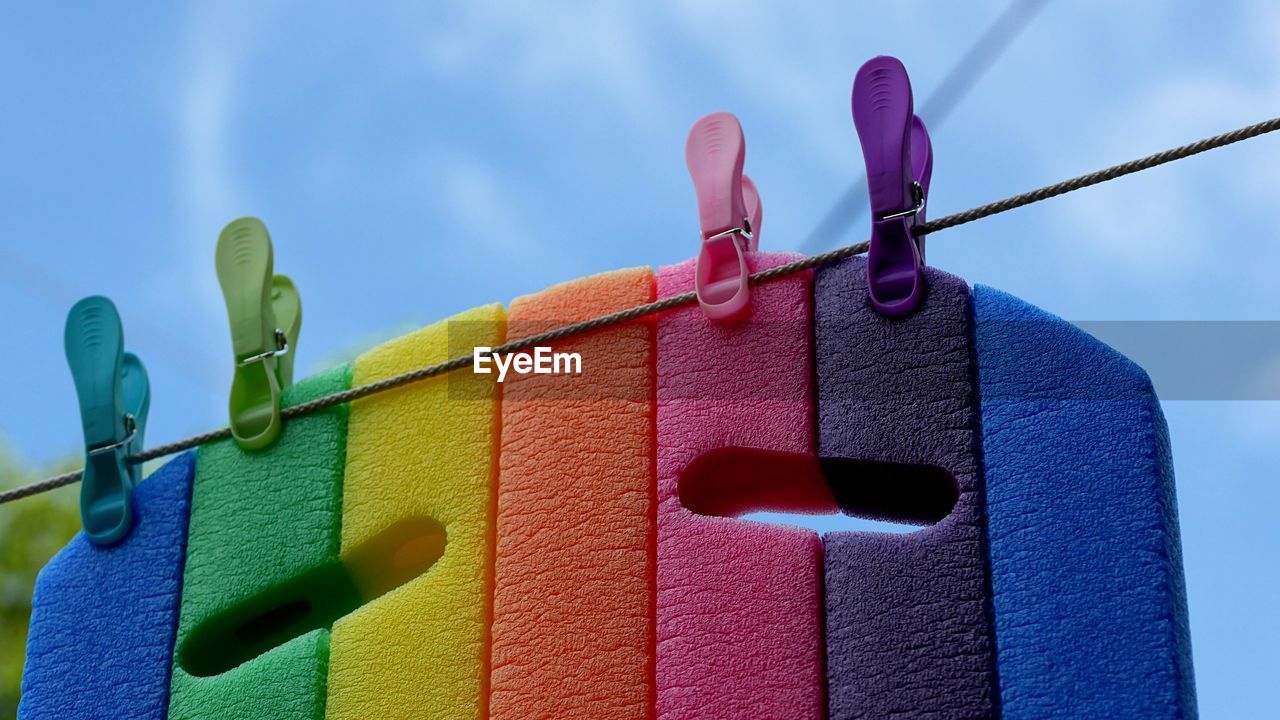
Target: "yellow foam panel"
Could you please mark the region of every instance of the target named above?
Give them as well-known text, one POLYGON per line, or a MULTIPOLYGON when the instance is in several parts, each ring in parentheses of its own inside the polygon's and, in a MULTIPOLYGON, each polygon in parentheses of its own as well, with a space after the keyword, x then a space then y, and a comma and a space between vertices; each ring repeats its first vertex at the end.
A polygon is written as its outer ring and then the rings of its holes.
MULTIPOLYGON (((332 630, 326 718, 348 720, 416 718, 482 719, 488 716, 488 639, 491 614, 495 456, 498 432, 498 399, 493 377, 461 370, 356 401, 351 405, 343 503, 342 556, 363 595, 377 598, 337 622, 332 630), (377 551, 367 550, 376 537, 377 551), (435 562, 419 576, 422 566, 435 562)), ((480 346, 500 345, 505 333, 505 313, 499 304, 470 310, 379 347, 356 359, 351 385, 358 386, 433 364, 480 346)))
MULTIPOLYGON (((653 375, 654 340, 652 323, 641 320, 554 344, 555 352, 578 352, 582 358, 581 375, 510 375, 503 384, 503 424, 498 505, 494 607, 491 720, 645 720, 652 717, 654 552, 653 375)), ((656 282, 649 267, 612 272, 566 283, 512 302, 508 332, 513 339, 654 300, 656 282)))

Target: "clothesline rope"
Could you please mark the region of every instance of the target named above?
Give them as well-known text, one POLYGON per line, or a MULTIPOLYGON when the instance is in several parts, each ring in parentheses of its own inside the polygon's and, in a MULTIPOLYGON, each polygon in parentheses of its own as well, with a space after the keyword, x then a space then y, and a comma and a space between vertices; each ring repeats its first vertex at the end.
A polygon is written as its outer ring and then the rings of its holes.
MULTIPOLYGON (((919 235, 935 233, 1164 164, 1279 130, 1280 121, 1277 117, 1023 193, 924 223, 916 229, 919 235)), ((681 294, 568 325, 493 347, 492 354, 507 354, 644 317, 696 302, 694 291, 681 294)), ((474 359, 468 354, 379 381, 319 398, 281 410, 285 419, 298 417, 467 367, 474 359)), ((767 282, 866 252, 869 243, 864 241, 751 274, 750 281, 753 285, 767 282)), ((230 428, 222 428, 149 449, 127 459, 134 464, 171 455, 205 443, 231 437, 230 428)), ((0 505, 78 482, 82 473, 77 470, 22 486, 0 493, 0 505)))

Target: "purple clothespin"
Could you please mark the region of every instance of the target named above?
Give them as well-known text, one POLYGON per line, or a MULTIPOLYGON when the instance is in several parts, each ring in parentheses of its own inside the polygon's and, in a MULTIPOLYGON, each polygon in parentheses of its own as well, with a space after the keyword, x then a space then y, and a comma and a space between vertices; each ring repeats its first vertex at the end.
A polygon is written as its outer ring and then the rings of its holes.
POLYGON ((867 260, 871 301, 874 308, 885 316, 902 316, 916 309, 923 296, 924 238, 915 236, 915 228, 924 222, 926 198, 932 169, 931 144, 924 123, 914 114, 910 82, 905 68, 898 59, 880 55, 868 61, 858 70, 853 87, 852 113, 864 156, 872 215, 872 230, 867 260))
POLYGON ((695 271, 695 291, 704 313, 711 319, 727 319, 735 317, 746 308, 750 297, 749 272, 745 254, 758 249, 762 210, 758 193, 753 183, 743 172, 745 145, 742 129, 735 116, 726 112, 716 112, 703 117, 691 128, 686 145, 686 161, 698 198, 702 243, 695 271))

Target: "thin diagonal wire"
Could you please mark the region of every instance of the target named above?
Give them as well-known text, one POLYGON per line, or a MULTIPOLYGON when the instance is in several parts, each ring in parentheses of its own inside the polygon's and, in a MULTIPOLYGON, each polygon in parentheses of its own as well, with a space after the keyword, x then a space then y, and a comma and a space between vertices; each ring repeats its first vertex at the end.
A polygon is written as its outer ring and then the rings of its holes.
POLYGON ((1272 132, 1280 129, 1280 118, 1274 118, 1265 121, 1090 173, 984 205, 927 222, 918 230, 918 234, 929 234, 954 227, 1114 179, 1272 132))
MULTIPOLYGON (((1280 129, 1280 117, 1271 119, 1056 183, 924 223, 917 228, 917 235, 932 234, 1091 186, 1272 132, 1280 129)), ((491 354, 506 354, 656 314, 696 302, 695 292, 681 294, 565 326, 493 347, 491 354)), ((460 369, 472 364, 473 355, 468 354, 390 378, 326 396, 282 410, 282 416, 287 419, 302 416, 460 369)), ((808 257, 752 274, 749 279, 752 285, 768 282, 866 252, 870 243, 863 242, 808 257)), ((201 444, 232 437, 227 427, 149 449, 128 459, 136 464, 193 448, 201 444)), ((16 500, 71 484, 81 479, 81 471, 72 471, 0 493, 0 504, 16 500)))
MULTIPOLYGON (((935 136, 955 108, 1046 5, 1048 0, 1013 0, 964 54, 938 84, 922 105, 919 114, 935 136)), ((808 254, 839 241, 868 208, 866 176, 859 176, 837 199, 800 245, 800 251, 808 254)))

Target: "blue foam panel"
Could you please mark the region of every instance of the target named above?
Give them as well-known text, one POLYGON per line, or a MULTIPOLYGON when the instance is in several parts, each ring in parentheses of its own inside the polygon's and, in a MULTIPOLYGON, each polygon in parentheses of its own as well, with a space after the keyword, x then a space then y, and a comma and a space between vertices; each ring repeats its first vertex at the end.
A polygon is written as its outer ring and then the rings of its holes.
POLYGON ((185 552, 194 456, 189 452, 170 461, 137 487, 134 493, 135 524, 130 534, 116 546, 93 546, 81 532, 42 569, 36 583, 18 717, 23 720, 161 720, 165 719, 185 552))
POLYGON ((1005 720, 1044 720, 1054 718, 1123 718, 1147 720, 1195 717, 1196 712, 1174 487, 1167 428, 1148 377, 1138 366, 1075 327, 1000 291, 978 285, 974 290, 990 557, 1002 715, 1005 720))

